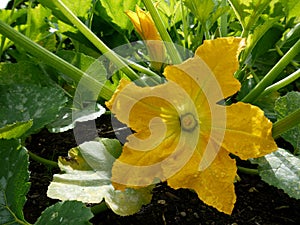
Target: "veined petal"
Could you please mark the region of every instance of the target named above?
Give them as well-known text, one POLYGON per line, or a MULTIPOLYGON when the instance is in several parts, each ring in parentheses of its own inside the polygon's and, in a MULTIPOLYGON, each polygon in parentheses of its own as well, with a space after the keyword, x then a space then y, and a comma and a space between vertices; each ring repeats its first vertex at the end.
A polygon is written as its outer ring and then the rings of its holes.
POLYGON ((161 40, 161 38, 155 25, 151 17, 151 15, 147 12, 143 11, 140 7, 136 6, 136 13, 129 10, 126 13, 132 22, 136 30, 142 38, 142 39, 147 40, 161 40))
POLYGON ((173 81, 180 85, 189 94, 196 104, 200 104, 201 106, 203 100, 207 101, 210 104, 215 104, 226 97, 223 94, 223 87, 220 86, 219 81, 215 76, 213 72, 204 61, 200 57, 196 56, 193 58, 187 60, 180 64, 166 67, 164 72, 164 76, 169 80, 173 81))
POLYGON ((144 41, 147 47, 149 55, 151 62, 151 67, 158 71, 160 71, 162 65, 165 61, 166 60, 166 56, 165 47, 163 42, 152 18, 149 12, 147 12, 143 11, 140 7, 136 6, 136 13, 131 11, 127 11, 126 13, 132 22, 136 30, 144 41))
MULTIPOLYGON (((199 127, 192 132, 188 132, 183 130, 178 130, 177 126, 177 133, 175 128, 170 131, 166 131, 166 134, 161 134, 164 139, 155 145, 151 144, 146 146, 143 143, 144 134, 141 132, 136 133, 128 137, 128 141, 124 146, 122 154, 114 163, 112 171, 112 180, 116 189, 123 189, 126 187, 136 188, 151 185, 157 179, 160 181, 164 181, 175 174, 182 169, 192 156, 197 149, 198 138, 199 134, 199 127), (152 149, 148 149, 149 146, 153 147, 152 149)), ((155 132, 160 132, 157 126, 155 132)))
POLYGON ((152 119, 157 118, 161 118, 163 122, 169 125, 180 125, 180 116, 188 112, 192 112, 195 116, 197 113, 194 107, 193 101, 183 88, 174 82, 170 81, 166 83, 152 87, 140 87, 129 81, 122 79, 117 89, 111 99, 105 104, 116 116, 119 121, 126 124, 134 130, 137 131, 142 131, 149 135, 147 130, 152 119))
POLYGON ((239 102, 230 106, 226 107, 226 127, 224 139, 221 145, 225 149, 231 153, 232 153, 244 160, 251 158, 255 158, 263 156, 277 150, 277 146, 272 136, 272 123, 264 116, 264 112, 257 107, 246 103, 239 102))
MULTIPOLYGON (((195 171, 195 167, 197 169, 201 160, 201 155, 197 150, 191 159, 182 170, 172 177, 168 179, 169 186, 175 189, 182 188, 186 188, 193 189, 197 193, 199 198, 205 203, 216 208, 216 209, 227 214, 231 214, 236 200, 236 196, 234 190, 234 184, 233 184, 236 173, 237 168, 234 160, 229 157, 229 153, 224 150, 225 149, 221 149, 215 159, 208 168, 203 171, 195 171)), ((198 145, 198 147, 202 147, 198 145)))
POLYGON ((206 40, 196 51, 195 55, 201 57, 213 72, 221 87, 225 98, 231 96, 239 90, 241 86, 238 80, 234 78, 233 74, 234 74, 239 67, 238 56, 244 45, 244 39, 238 38, 231 37, 227 38, 220 38, 213 40, 206 40))
POLYGON ((134 12, 130 10, 129 10, 125 12, 130 19, 132 23, 133 24, 136 31, 142 36, 143 33, 142 30, 139 18, 137 14, 137 13, 134 12))
POLYGON ((129 136, 128 141, 124 146, 121 156, 114 162, 112 170, 112 177, 111 179, 116 189, 124 189, 125 187, 129 187, 136 188, 146 186, 153 184, 155 178, 160 180, 164 180, 165 176, 162 169, 162 162, 172 154, 178 142, 177 133, 171 134, 170 132, 169 136, 165 133, 163 137, 165 139, 157 146, 152 149, 148 149, 149 145, 145 148, 140 149, 140 150, 135 147, 143 142, 140 136, 144 135, 141 133, 137 133, 129 136), (130 148, 134 145, 134 149, 130 148))

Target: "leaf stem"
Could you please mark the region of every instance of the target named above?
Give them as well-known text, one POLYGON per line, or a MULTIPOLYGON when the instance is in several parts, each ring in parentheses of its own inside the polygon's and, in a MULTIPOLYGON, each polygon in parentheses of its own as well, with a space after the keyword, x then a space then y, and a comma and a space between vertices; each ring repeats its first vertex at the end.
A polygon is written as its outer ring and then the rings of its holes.
POLYGON ((154 6, 152 2, 152 0, 143 0, 143 2, 147 9, 150 13, 153 20, 156 26, 161 37, 164 42, 166 48, 170 56, 171 60, 173 64, 178 64, 182 62, 182 61, 181 57, 174 44, 164 25, 160 16, 157 10, 154 6))
POLYGON ((28 153, 31 158, 36 161, 43 164, 44 165, 52 167, 58 167, 58 163, 54 161, 43 158, 39 156, 28 150, 28 153))
POLYGON ((272 83, 280 73, 293 59, 300 51, 300 40, 298 40, 294 45, 277 63, 259 83, 241 100, 244 102, 253 103, 258 97, 266 88, 267 87, 272 84, 272 83))
POLYGON ((298 69, 298 70, 291 74, 285 78, 281 80, 270 86, 263 91, 259 97, 261 97, 267 95, 272 92, 276 91, 284 87, 293 82, 299 78, 300 78, 300 69, 298 69))
POLYGON ((257 169, 253 169, 244 167, 238 166, 238 170, 241 172, 246 174, 257 175, 259 174, 257 169))
POLYGON ((91 207, 91 210, 94 215, 101 213, 107 210, 108 208, 105 202, 104 201, 99 204, 95 205, 91 207))
MULTIPOLYGON (((183 44, 184 48, 189 48, 188 37, 188 13, 186 13, 187 9, 186 11, 183 1, 184 0, 180 0, 180 6, 182 21, 182 28, 184 36, 184 39, 183 44)), ((178 32, 175 33, 178 34, 178 32)), ((175 25, 174 26, 175 28, 175 25)))
MULTIPOLYGON (((221 15, 220 20, 220 29, 221 37, 227 37, 228 33, 227 28, 228 30, 228 23, 227 19, 228 13, 223 13, 225 14, 221 15)), ((222 0, 221 2, 221 6, 224 7, 228 5, 227 0, 222 0)))
POLYGON ((26 21, 27 26, 25 31, 25 35, 28 37, 30 37, 32 24, 32 0, 30 0, 28 1, 27 12, 27 23, 26 21))
POLYGON ((147 75, 151 78, 152 78, 152 79, 155 84, 159 84, 163 83, 160 81, 162 81, 162 77, 161 77, 151 70, 147 68, 142 66, 139 64, 124 58, 123 59, 129 66, 137 71, 138 71, 147 75))
POLYGON ((94 85, 87 86, 92 89, 99 92, 101 88, 101 97, 107 100, 112 96, 113 90, 96 80, 92 77, 87 74, 71 64, 65 61, 51 52, 34 42, 30 39, 14 29, 8 25, 4 22, 0 20, 0 33, 8 38, 16 44, 22 46, 26 51, 40 60, 43 60, 44 63, 60 71, 72 79, 77 83, 78 83, 84 75, 84 81, 94 85))
POLYGON ((274 139, 278 138, 280 135, 293 127, 299 124, 300 122, 300 107, 299 109, 291 113, 283 119, 279 120, 273 124, 272 134, 273 134, 274 139))
POLYGON ((65 4, 60 0, 55 0, 57 1, 52 1, 55 6, 65 15, 72 24, 76 26, 81 33, 90 41, 94 44, 94 46, 98 49, 110 60, 132 80, 140 79, 139 78, 139 77, 122 59, 113 51, 102 42, 90 29, 81 22, 79 18, 75 16, 71 10, 67 8, 65 4))

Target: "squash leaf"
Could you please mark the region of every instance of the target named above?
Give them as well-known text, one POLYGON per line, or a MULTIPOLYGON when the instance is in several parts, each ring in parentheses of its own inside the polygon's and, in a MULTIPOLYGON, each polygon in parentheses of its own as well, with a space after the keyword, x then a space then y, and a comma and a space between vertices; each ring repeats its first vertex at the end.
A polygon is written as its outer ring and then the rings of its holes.
POLYGON ((259 174, 264 181, 269 184, 281 189, 291 197, 298 199, 300 199, 300 190, 299 186, 300 180, 300 159, 287 151, 283 149, 279 148, 277 151, 260 158, 251 161, 259 165, 258 170, 259 170, 259 174))
POLYGON ((30 187, 29 178, 28 166, 29 162, 27 153, 25 148, 21 147, 18 140, 13 139, 11 140, 0 140, 0 156, 1 160, 0 169, 0 224, 27 224, 24 218, 23 211, 22 212, 26 199, 26 195, 30 187))
POLYGON ((36 85, 30 84, 22 85, 6 85, 1 87, 0 92, 1 97, 0 102, 0 127, 17 122, 27 121, 32 119, 33 123, 31 127, 24 135, 27 136, 38 131, 46 125, 54 120, 62 107, 65 103, 67 99, 64 94, 62 90, 56 87, 40 87, 36 85))
POLYGON ((75 224, 78 225, 88 225, 92 224, 88 221, 93 217, 93 215, 90 209, 91 208, 86 207, 82 202, 70 201, 67 201, 63 202, 59 202, 49 207, 44 211, 35 224, 36 225, 45 225, 43 224, 52 225, 58 225, 56 224, 65 225, 75 224))
MULTIPOLYGON (((274 108, 277 115, 277 119, 280 120, 287 116, 298 109, 299 109, 300 103, 300 93, 298 92, 289 92, 288 94, 278 99, 275 104, 275 108, 274 108)), ((281 133, 281 137, 292 144, 294 148, 294 152, 297 153, 295 154, 300 153, 300 124, 298 123, 299 124, 295 126, 282 134, 281 133)))
POLYGON ((100 203, 103 199, 107 204, 116 214, 124 216, 134 214, 140 209, 142 205, 147 204, 151 201, 152 195, 151 193, 152 187, 143 188, 136 190, 128 188, 124 191, 115 190, 111 182, 111 173, 112 165, 115 160, 115 157, 120 155, 121 151, 121 145, 117 140, 111 139, 98 139, 98 141, 85 142, 69 152, 69 158, 60 158, 59 163, 60 169, 66 173, 62 174, 55 174, 47 193, 49 197, 64 200, 75 200, 87 203, 100 203))

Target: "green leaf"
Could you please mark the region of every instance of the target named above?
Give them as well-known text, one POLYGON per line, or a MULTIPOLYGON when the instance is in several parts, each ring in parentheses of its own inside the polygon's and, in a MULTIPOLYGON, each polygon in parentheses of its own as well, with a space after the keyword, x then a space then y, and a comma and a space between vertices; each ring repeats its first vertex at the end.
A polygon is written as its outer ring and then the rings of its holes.
POLYGON ((232 7, 234 11, 244 30, 244 34, 247 35, 250 30, 254 28, 254 25, 268 5, 278 0, 228 0, 232 7))
MULTIPOLYGON (((300 103, 300 92, 289 92, 288 94, 278 99, 275 104, 275 108, 274 108, 277 115, 277 119, 280 120, 287 116, 293 112, 299 109, 300 103)), ((292 144, 295 150, 295 152, 299 152, 300 150, 300 124, 298 123, 299 124, 295 126, 291 129, 285 132, 281 135, 284 139, 292 144)))
POLYGON ((285 1, 287 0, 281 0, 282 3, 286 6, 287 10, 288 17, 289 19, 293 17, 300 18, 299 12, 300 10, 300 1, 296 0, 291 0, 285 1))
POLYGON ((28 120, 30 121, 21 122, 17 122, 12 124, 9 124, 4 127, 0 128, 0 140, 1 138, 6 139, 11 139, 15 138, 15 139, 20 137, 31 127, 33 123, 32 120, 28 120))
POLYGON ((201 24, 205 24, 208 19, 209 18, 211 13, 213 12, 215 5, 213 0, 185 0, 184 3, 191 11, 195 16, 201 23, 201 24))
POLYGON ((261 24, 257 26, 256 27, 252 34, 250 34, 247 38, 247 44, 246 48, 242 54, 243 60, 243 61, 248 60, 252 63, 256 60, 256 58, 266 52, 272 47, 274 47, 274 45, 281 37, 283 31, 277 27, 273 27, 276 22, 278 22, 278 18, 269 18, 269 19, 265 21, 261 24))
POLYGON ((123 191, 115 190, 111 182, 111 171, 115 156, 119 156, 121 153, 121 145, 117 140, 109 139, 99 139, 96 141, 86 142, 80 145, 77 149, 73 149, 69 154, 68 159, 60 158, 59 165, 64 174, 56 174, 48 189, 47 195, 52 198, 63 200, 76 200, 88 203, 99 203, 104 199, 110 208, 117 214, 124 216, 136 213, 141 207, 141 206, 150 202, 152 197, 151 191, 152 187, 143 188, 135 190, 133 189, 126 189, 123 191))
POLYGON ((300 23, 298 23, 284 35, 284 39, 282 41, 279 46, 283 51, 283 52, 287 52, 300 38, 300 23))
POLYGON ((65 225, 69 225, 73 224, 80 225, 87 225, 92 224, 88 221, 93 217, 93 215, 91 211, 89 207, 88 209, 82 202, 72 201, 67 201, 65 202, 59 202, 47 208, 38 219, 35 225, 58 225, 56 224, 65 225))
POLYGON ((0 224, 28 224, 24 218, 23 211, 23 207, 25 203, 26 199, 26 195, 28 191, 30 186, 29 180, 28 163, 28 156, 25 148, 20 146, 19 141, 13 139, 11 140, 0 140, 0 156, 1 160, 0 169, 0 224))
POLYGON ((12 85, 2 86, 0 89, 0 127, 17 122, 27 121, 32 119, 33 123, 32 127, 26 132, 25 136, 36 132, 54 120, 61 109, 67 100, 62 90, 58 88, 54 87, 40 87, 36 85, 27 85, 12 85))
MULTIPOLYGON (((16 25, 20 24, 16 21, 19 19, 25 15, 26 15, 27 11, 26 7, 21 9, 16 10, 15 9, 13 14, 12 11, 13 10, 0 10, 0 20, 1 20, 9 24, 10 25, 13 23, 17 24, 16 25)), ((3 52, 4 51, 10 47, 12 44, 13 46, 13 42, 7 38, 3 37, 0 33, 0 40, 3 41, 4 39, 4 42, 0 44, 2 45, 0 48, 3 52)), ((18 29, 17 25, 16 28, 17 29, 18 29)))
MULTIPOLYGON (((85 23, 87 22, 89 14, 89 10, 91 9, 92 5, 92 0, 87 0, 89 1, 83 0, 62 0, 63 3, 78 17, 85 23)), ((44 6, 52 10, 53 15, 59 19, 58 24, 59 32, 64 33, 62 32, 71 31, 76 31, 76 28, 72 26, 72 25, 69 21, 55 6, 52 2, 52 0, 39 0, 40 3, 44 6)))
POLYGON ((50 78, 44 75, 40 67, 33 63, 28 61, 21 61, 17 63, 0 63, 0 83, 1 85, 22 84, 33 84, 40 85, 49 86, 52 82, 50 78))
MULTIPOLYGON (((27 19, 27 22, 26 27, 27 25, 26 35, 31 39, 36 42, 41 40, 52 34, 49 31, 49 25, 46 21, 45 18, 47 18, 51 16, 51 10, 47 9, 40 5, 38 5, 34 8, 27 8, 28 12, 27 13, 29 17, 30 15, 30 20, 28 21, 27 19)), ((54 44, 53 49, 55 45, 55 42, 52 44, 54 44)))
POLYGON ((257 106, 264 111, 265 116, 273 122, 275 122, 277 117, 274 109, 276 100, 277 100, 280 95, 278 92, 274 92, 269 94, 268 94, 259 98, 258 99, 255 103, 256 107, 257 106))
POLYGON ((269 184, 281 189, 291 197, 298 199, 300 199, 300 190, 299 186, 300 182, 300 159, 292 154, 283 149, 279 148, 277 151, 257 159, 253 159, 253 162, 259 165, 258 170, 259 170, 259 174, 263 180, 269 184))
POLYGON ((97 5, 96 8, 96 13, 109 23, 112 23, 112 26, 118 30, 120 32, 124 32, 124 30, 131 31, 133 27, 131 23, 129 18, 126 16, 125 12, 128 10, 133 10, 134 12, 135 7, 138 2, 138 0, 113 0, 115 1, 107 0, 99 0, 97 5))

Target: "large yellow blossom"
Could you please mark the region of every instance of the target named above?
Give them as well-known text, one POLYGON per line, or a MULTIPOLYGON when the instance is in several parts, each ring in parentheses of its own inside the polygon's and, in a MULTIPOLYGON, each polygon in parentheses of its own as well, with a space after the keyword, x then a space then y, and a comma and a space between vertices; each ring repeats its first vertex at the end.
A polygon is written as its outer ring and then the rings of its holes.
POLYGON ((166 181, 171 188, 189 188, 195 190, 201 200, 227 214, 231 214, 236 200, 234 189, 234 182, 237 170, 236 163, 229 155, 231 153, 243 159, 259 157, 278 149, 271 135, 272 124, 258 107, 240 102, 227 106, 220 104, 221 100, 236 93, 240 88, 240 83, 233 77, 233 73, 238 69, 238 56, 244 41, 238 38, 220 38, 215 40, 207 41, 197 49, 195 56, 179 65, 174 65, 166 67, 164 72, 167 82, 153 87, 138 87, 132 82, 122 80, 117 90, 107 105, 120 121, 128 125, 135 133, 128 137, 120 157, 114 163, 112 173, 112 180, 116 188, 121 189, 128 187, 136 188, 149 185, 158 181, 166 181))
POLYGON ((140 7, 136 6, 136 12, 130 11, 130 10, 126 12, 127 15, 130 19, 133 24, 135 29, 144 41, 145 41, 148 51, 151 62, 151 65, 155 70, 160 71, 162 64, 165 60, 166 59, 165 48, 163 42, 161 41, 161 37, 149 12, 147 12, 143 11, 140 7))

